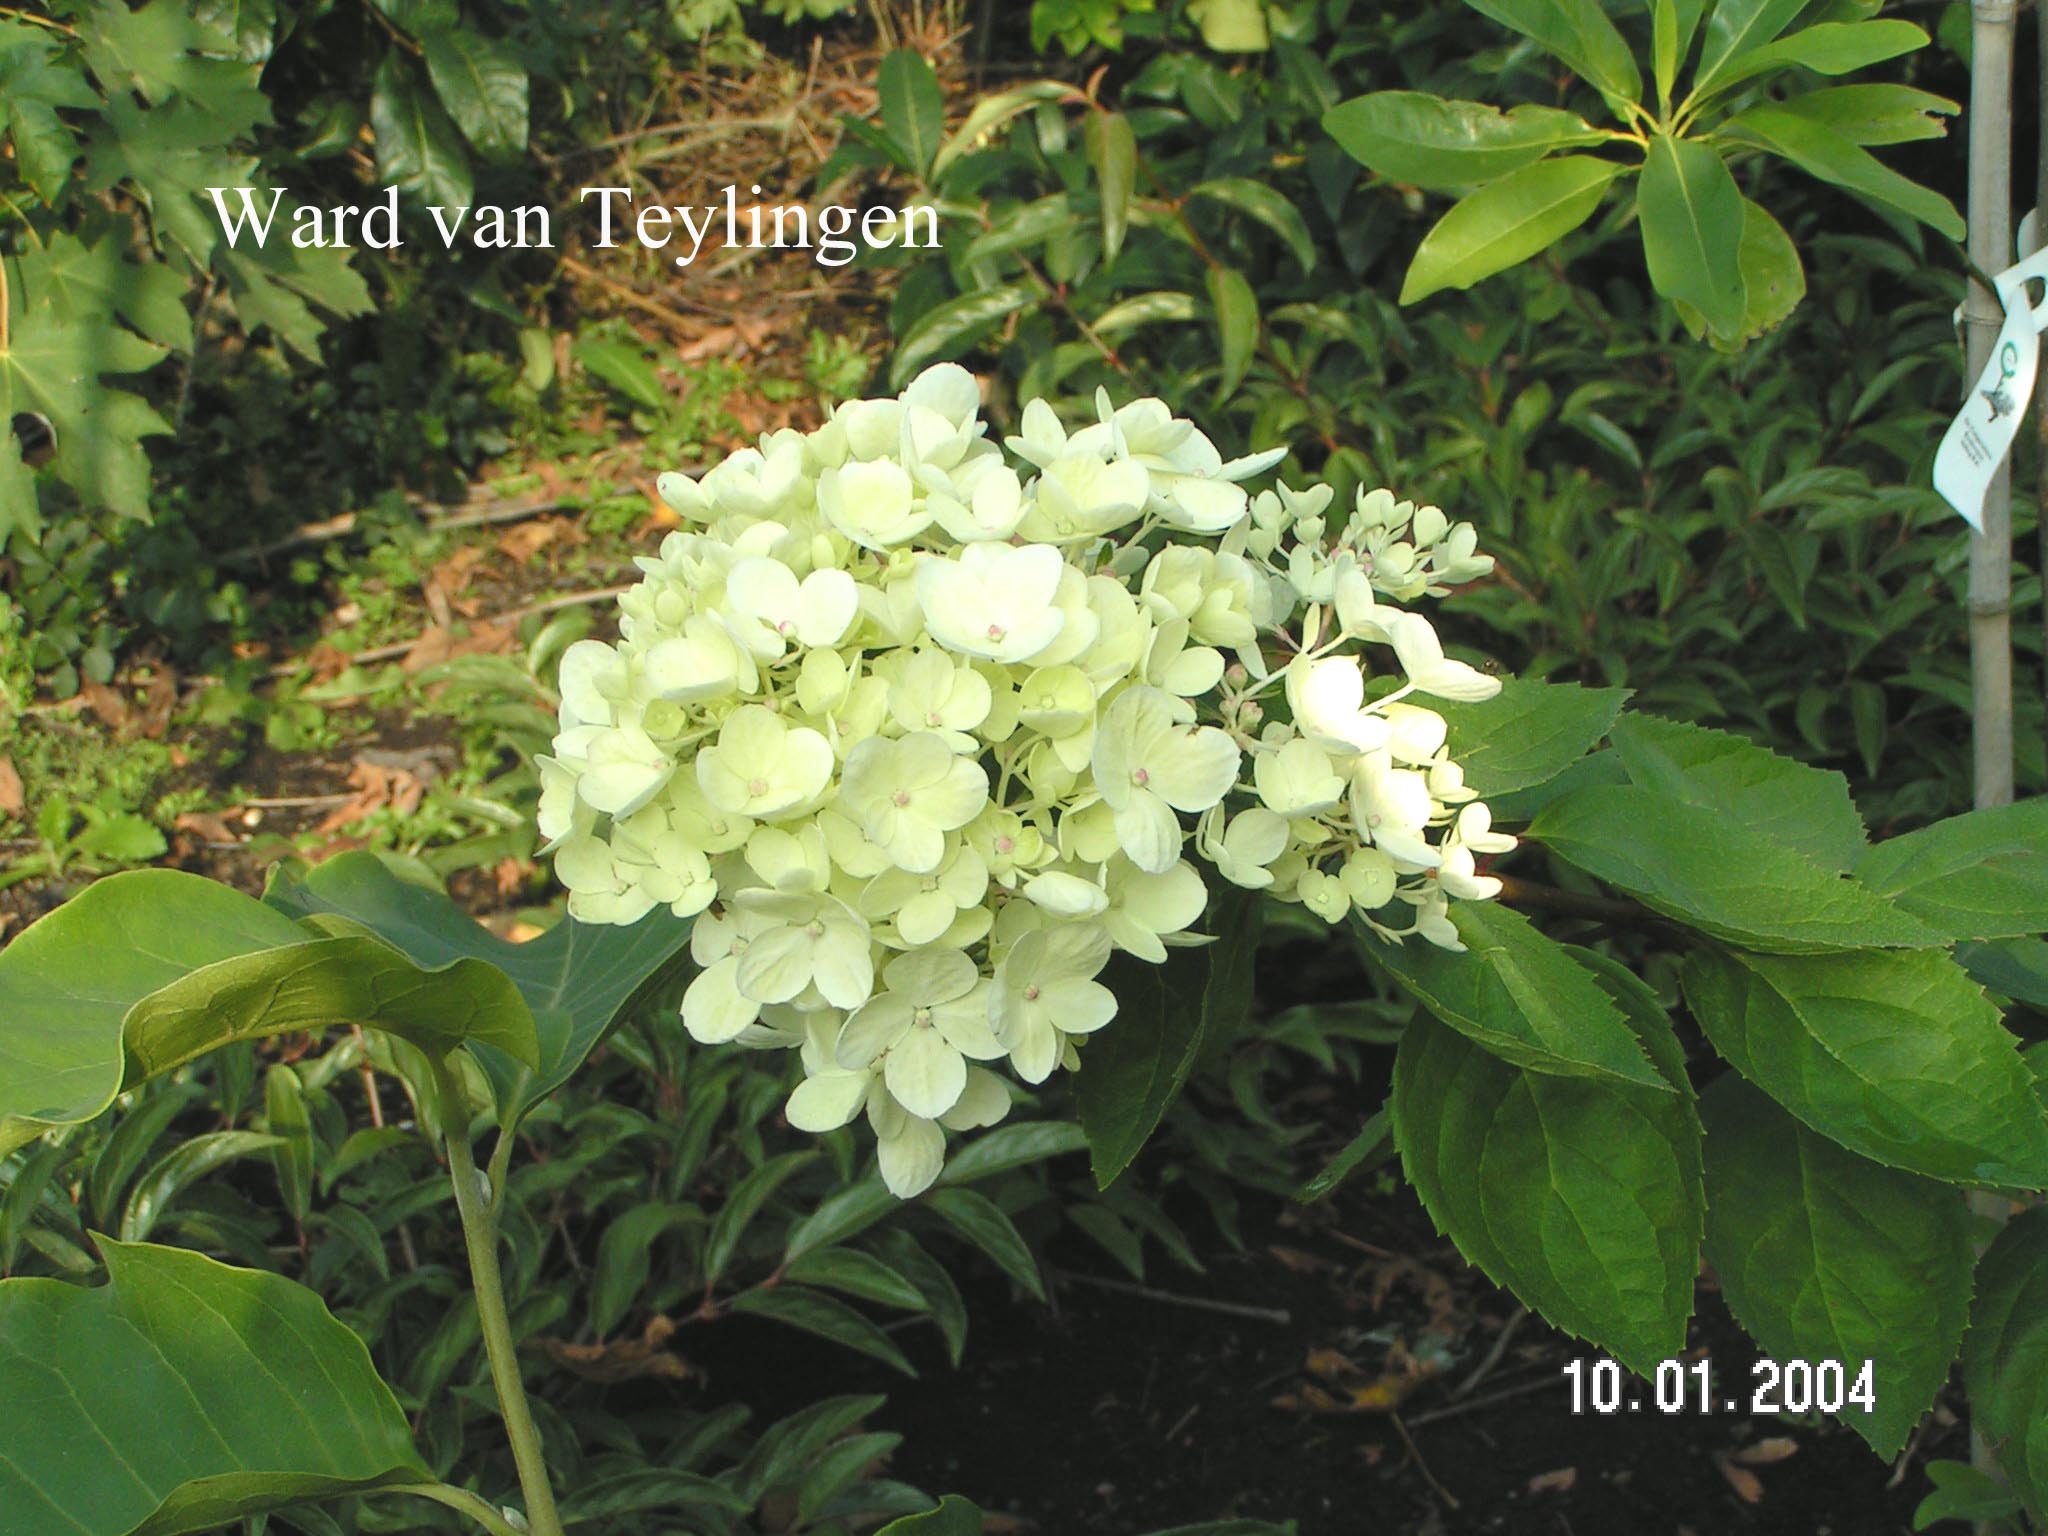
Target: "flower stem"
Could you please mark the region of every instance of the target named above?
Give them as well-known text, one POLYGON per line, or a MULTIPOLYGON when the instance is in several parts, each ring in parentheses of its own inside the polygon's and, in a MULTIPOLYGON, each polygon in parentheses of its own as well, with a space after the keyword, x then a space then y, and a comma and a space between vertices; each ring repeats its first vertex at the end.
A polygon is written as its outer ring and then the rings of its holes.
POLYGON ((526 1504, 526 1517, 532 1536, 563 1536, 563 1528, 549 1483, 541 1440, 524 1390, 498 1262, 495 1193, 486 1200, 468 1136, 466 1101, 458 1081, 444 1058, 434 1066, 446 1148, 476 1296, 480 1326, 503 1419, 526 1504))

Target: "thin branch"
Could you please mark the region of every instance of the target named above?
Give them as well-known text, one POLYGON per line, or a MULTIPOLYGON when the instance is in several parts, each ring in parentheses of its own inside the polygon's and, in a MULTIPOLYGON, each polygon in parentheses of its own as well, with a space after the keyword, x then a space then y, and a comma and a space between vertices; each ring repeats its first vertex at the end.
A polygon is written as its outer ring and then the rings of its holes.
POLYGON ((1065 1271, 1054 1271, 1056 1279, 1172 1305, 1283 1325, 1292 1324, 1289 1311, 1168 1292, 1137 1284, 1065 1271))

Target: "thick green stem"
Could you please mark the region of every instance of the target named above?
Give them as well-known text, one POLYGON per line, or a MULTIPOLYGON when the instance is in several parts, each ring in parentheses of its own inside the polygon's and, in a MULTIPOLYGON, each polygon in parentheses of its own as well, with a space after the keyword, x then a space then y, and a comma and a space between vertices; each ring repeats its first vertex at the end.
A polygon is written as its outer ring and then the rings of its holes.
POLYGON ((523 1536, 519 1529, 497 1509, 473 1492, 449 1485, 442 1484, 412 1487, 398 1490, 439 1503, 466 1515, 495 1536, 523 1536))
POLYGON ((444 1062, 434 1068, 449 1164, 470 1265, 481 1330, 502 1415, 526 1503, 526 1517, 532 1536, 564 1536, 547 1473, 542 1445, 524 1389, 504 1294, 497 1250, 498 1230, 495 1214, 495 1191, 487 1198, 467 1134, 466 1101, 455 1075, 444 1062))

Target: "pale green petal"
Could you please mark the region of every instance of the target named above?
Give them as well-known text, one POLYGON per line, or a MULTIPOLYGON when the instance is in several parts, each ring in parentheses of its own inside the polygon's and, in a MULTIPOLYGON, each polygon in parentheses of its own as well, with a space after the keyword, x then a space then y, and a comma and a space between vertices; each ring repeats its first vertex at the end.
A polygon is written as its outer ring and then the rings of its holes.
POLYGON ((728 958, 700 972, 687 989, 682 1006, 682 1017, 686 1029, 693 1039, 705 1044, 717 1044, 732 1040, 757 1019, 760 1005, 738 993, 736 986, 737 962, 728 958))
POLYGON ((966 1087, 957 1103, 940 1120, 946 1129, 961 1131, 982 1128, 996 1124, 1006 1117, 1011 1106, 1010 1089, 1003 1079, 992 1072, 979 1068, 969 1068, 966 1087))
POLYGON ((1109 1023, 1117 1013, 1117 1002, 1113 993, 1098 982, 1069 979, 1052 983, 1041 993, 1041 999, 1062 1032, 1069 1034, 1091 1033, 1109 1023))
POLYGON ((914 1005, 926 1006, 949 1002, 966 996, 980 979, 978 967, 964 954, 956 950, 920 949, 906 952, 891 960, 884 973, 885 983, 891 993, 901 995, 914 1005))
POLYGON ((875 998, 852 1015, 841 1028, 834 1049, 834 1060, 842 1069, 853 1070, 864 1068, 897 1043, 911 1029, 913 1009, 908 1000, 895 993, 886 993, 875 998))
POLYGON ((861 1108, 868 1091, 869 1075, 863 1072, 833 1072, 809 1078, 792 1093, 785 1108, 786 1117, 794 1128, 819 1135, 847 1124, 861 1108))
POLYGON ((1177 731, 1171 740, 1157 749, 1150 763, 1148 788, 1179 810, 1193 812, 1205 810, 1221 801, 1236 781, 1241 752, 1226 733, 1213 727, 1201 727, 1191 732, 1177 731))
POLYGON ((966 1084, 966 1066, 959 1052, 932 1028, 913 1027, 887 1052, 883 1076, 890 1090, 911 1114, 930 1120, 953 1108, 966 1084))
POLYGON ((737 987, 744 996, 762 1004, 784 1002, 800 994, 812 979, 814 944, 800 929, 788 925, 772 929, 750 943, 738 959, 737 987))
POLYGON ((1124 852, 1139 869, 1155 873, 1170 869, 1179 856, 1183 836, 1182 829, 1173 811, 1161 797, 1147 790, 1133 792, 1115 814, 1115 830, 1124 852))
POLYGON ((886 1187, 900 1199, 910 1199, 928 1189, 944 1165, 944 1135, 937 1125, 927 1120, 907 1119, 896 1135, 878 1142, 879 1165, 886 1187))

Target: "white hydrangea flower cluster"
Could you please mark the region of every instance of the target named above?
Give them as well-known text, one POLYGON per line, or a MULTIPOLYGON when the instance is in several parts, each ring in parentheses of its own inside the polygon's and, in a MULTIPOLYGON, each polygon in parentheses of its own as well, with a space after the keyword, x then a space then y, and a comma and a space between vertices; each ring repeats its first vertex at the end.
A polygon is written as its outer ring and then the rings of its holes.
POLYGON ((696 1040, 799 1049, 806 1074, 786 1110, 797 1127, 824 1132, 866 1112, 889 1188, 908 1198, 941 1171, 945 1132, 995 1124, 1012 1102, 1000 1064, 1031 1085, 1080 1062, 1085 1038, 1113 1021, 1118 1003, 1098 977, 1115 949, 1155 962, 1197 937, 1207 890, 1190 852, 1233 884, 1302 903, 1331 924, 1354 912, 1382 935, 1460 947, 1446 905, 1498 892, 1476 861, 1510 847, 1446 753, 1446 722, 1416 697, 1478 700, 1499 682, 1444 654, 1429 620, 1405 605, 1488 572, 1471 527, 1374 491, 1333 527, 1329 486, 1248 494, 1240 483, 1277 463, 1285 450, 1225 462, 1209 439, 1155 398, 1128 403, 1071 434, 1042 400, 1027 405, 1009 457, 986 436, 976 380, 957 365, 935 366, 895 398, 846 403, 816 432, 772 432, 701 477, 662 476, 659 493, 684 520, 622 600, 619 643, 577 642, 560 666, 560 731, 542 768, 541 828, 579 921, 631 923, 659 904, 696 919, 684 1024, 696 1040))

